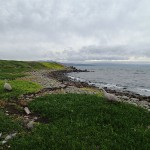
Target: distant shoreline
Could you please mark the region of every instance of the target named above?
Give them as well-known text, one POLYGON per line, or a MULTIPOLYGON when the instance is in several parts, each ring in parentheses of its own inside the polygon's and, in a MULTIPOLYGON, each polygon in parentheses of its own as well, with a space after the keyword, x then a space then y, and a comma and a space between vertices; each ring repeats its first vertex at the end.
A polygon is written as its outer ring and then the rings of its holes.
MULTIPOLYGON (((69 84, 68 82, 70 82, 70 84, 75 84, 77 86, 83 86, 92 87, 99 88, 93 84, 91 86, 88 82, 84 81, 81 81, 77 80, 79 81, 75 80, 77 79, 73 80, 69 77, 68 77, 67 73, 76 72, 90 72, 86 70, 79 70, 75 68, 75 70, 61 70, 52 72, 50 76, 60 81, 64 80, 62 81, 65 82, 69 84)), ((105 90, 110 93, 112 93, 118 95, 124 95, 136 98, 140 98, 141 100, 144 99, 144 100, 148 99, 150 102, 150 96, 147 96, 141 95, 135 92, 130 91, 126 91, 118 90, 106 87, 105 86, 105 90)))

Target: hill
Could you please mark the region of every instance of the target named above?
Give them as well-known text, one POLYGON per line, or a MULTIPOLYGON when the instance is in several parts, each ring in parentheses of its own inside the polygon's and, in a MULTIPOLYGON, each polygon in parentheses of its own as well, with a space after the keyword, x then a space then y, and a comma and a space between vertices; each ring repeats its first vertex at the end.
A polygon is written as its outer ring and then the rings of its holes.
POLYGON ((0 60, 0 79, 14 79, 18 77, 24 76, 24 73, 28 71, 44 69, 56 69, 54 70, 64 69, 64 66, 61 64, 54 62, 40 62, 28 61, 24 62, 26 61, 12 61, 4 60, 0 60))

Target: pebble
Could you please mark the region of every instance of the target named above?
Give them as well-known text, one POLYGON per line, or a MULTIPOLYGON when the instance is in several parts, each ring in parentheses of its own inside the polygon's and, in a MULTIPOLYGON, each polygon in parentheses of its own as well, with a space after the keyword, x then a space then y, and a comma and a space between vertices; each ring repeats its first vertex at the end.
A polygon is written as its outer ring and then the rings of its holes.
POLYGON ((126 96, 121 96, 122 99, 127 100, 130 98, 126 96))

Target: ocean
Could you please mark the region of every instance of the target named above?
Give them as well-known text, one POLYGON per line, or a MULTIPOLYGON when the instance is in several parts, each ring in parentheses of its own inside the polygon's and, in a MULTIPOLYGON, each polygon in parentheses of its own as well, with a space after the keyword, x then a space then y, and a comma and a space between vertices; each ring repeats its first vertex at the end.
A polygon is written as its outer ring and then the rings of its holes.
POLYGON ((89 84, 93 84, 98 87, 106 87, 117 90, 122 90, 135 92, 141 95, 150 96, 150 64, 114 64, 102 63, 104 64, 92 65, 73 65, 78 69, 86 69, 91 72, 83 72, 75 73, 77 72, 70 73, 67 75, 73 79, 88 82, 89 84))

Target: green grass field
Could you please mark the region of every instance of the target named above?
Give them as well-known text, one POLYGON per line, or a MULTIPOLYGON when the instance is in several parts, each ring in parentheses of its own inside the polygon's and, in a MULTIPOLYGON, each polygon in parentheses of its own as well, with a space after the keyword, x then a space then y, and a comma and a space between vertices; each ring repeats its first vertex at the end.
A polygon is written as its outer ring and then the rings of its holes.
POLYGON ((92 150, 96 149, 105 150, 146 150, 150 149, 150 129, 147 128, 150 124, 150 114, 145 110, 128 104, 118 103, 109 103, 102 97, 95 96, 89 95, 67 94, 68 95, 50 95, 36 99, 35 101, 31 102, 29 106, 32 111, 37 113, 47 120, 47 124, 41 123, 37 123, 36 126, 32 132, 22 134, 11 142, 11 148, 17 150, 23 149, 28 150, 40 150, 55 149, 60 150, 65 149, 72 150, 92 150))
POLYGON ((18 78, 23 77, 27 75, 26 72, 29 71, 44 69, 52 70, 53 69, 58 70, 66 68, 62 65, 58 63, 52 62, 32 62, 16 61, 12 61, 0 60, 0 100, 7 99, 7 100, 14 99, 23 94, 32 93, 32 92, 36 92, 42 88, 41 86, 35 83, 30 82, 26 81, 16 80, 18 78), (8 92, 4 91, 3 84, 4 86, 4 80, 7 79, 8 79, 10 84, 12 85, 13 89, 13 91, 12 92, 8 92))
POLYGON ((36 92, 40 90, 41 89, 43 88, 39 85, 35 83, 27 81, 15 80, 13 80, 9 82, 11 85, 13 89, 11 92, 5 91, 3 87, 4 83, 4 81, 2 80, 0 80, 0 100, 11 100, 11 99, 13 100, 19 97, 20 95, 25 94, 36 92))

